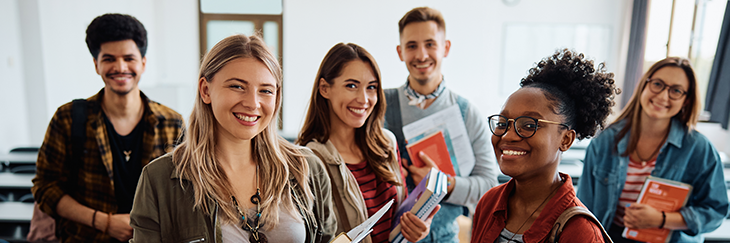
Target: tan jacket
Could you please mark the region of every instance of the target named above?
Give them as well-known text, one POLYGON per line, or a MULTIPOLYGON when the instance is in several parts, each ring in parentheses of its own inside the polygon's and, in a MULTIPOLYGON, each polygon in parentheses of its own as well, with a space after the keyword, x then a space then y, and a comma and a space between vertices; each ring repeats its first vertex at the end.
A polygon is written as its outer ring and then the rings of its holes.
MULTIPOLYGON (((334 211, 337 219, 337 235, 341 232, 346 232, 368 219, 365 202, 355 177, 350 171, 339 153, 330 140, 323 144, 315 140, 306 144, 323 162, 331 177, 333 202, 335 206, 341 205, 345 212, 343 216, 338 207, 334 207, 334 211), (334 190, 338 190, 339 194, 339 198, 335 198, 335 194, 334 190), (345 226, 349 223, 349 227, 345 226)), ((396 180, 401 183, 401 186, 397 186, 397 204, 391 206, 397 208, 402 203, 406 194, 405 182, 401 176, 397 176, 396 180)), ((400 166, 396 158, 388 164, 388 169, 396 175, 401 175, 400 166)), ((383 129, 384 134, 390 138, 392 149, 394 154, 397 148, 395 136, 390 131, 383 129)), ((361 242, 367 243, 371 242, 370 235, 361 242)))
MULTIPOLYGON (((129 242, 222 242, 220 223, 217 219, 218 204, 211 199, 209 211, 214 213, 208 215, 200 210, 194 210, 193 192, 190 182, 184 181, 185 191, 181 186, 178 174, 174 172, 174 166, 172 160, 172 155, 168 153, 152 162, 143 169, 137 189, 133 206, 130 216, 130 224, 134 230, 133 239, 129 242)), ((301 152, 305 155, 309 166, 310 176, 309 186, 314 196, 313 205, 305 205, 305 208, 298 208, 303 218, 306 230, 306 243, 327 243, 333 238, 335 231, 336 218, 332 208, 330 182, 326 172, 317 158, 309 149, 303 148, 301 152)), ((292 194, 296 200, 302 197, 302 193, 295 184, 292 190, 292 194)))

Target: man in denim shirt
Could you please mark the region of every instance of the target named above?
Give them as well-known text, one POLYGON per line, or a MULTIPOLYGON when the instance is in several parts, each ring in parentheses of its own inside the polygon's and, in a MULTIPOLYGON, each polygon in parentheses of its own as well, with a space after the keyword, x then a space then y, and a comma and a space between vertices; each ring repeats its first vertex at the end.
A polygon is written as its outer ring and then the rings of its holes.
POLYGON ((441 208, 434 217, 429 235, 422 242, 458 242, 456 217, 465 213, 465 207, 473 208, 483 194, 498 183, 497 178, 498 170, 490 140, 490 134, 484 117, 465 99, 446 88, 441 70, 441 62, 448 54, 451 43, 445 37, 445 23, 440 11, 426 7, 419 7, 411 10, 399 21, 400 43, 397 49, 401 61, 405 62, 409 75, 406 83, 399 88, 386 90, 387 109, 385 126, 398 137, 400 153, 403 158, 402 163, 409 173, 406 183, 411 190, 434 165, 426 155, 419 156, 430 165, 422 167, 411 165, 405 146, 402 131, 403 126, 455 105, 459 106, 462 116, 453 118, 464 122, 474 154, 475 165, 468 174, 463 174, 448 178, 448 194, 441 204, 441 208))

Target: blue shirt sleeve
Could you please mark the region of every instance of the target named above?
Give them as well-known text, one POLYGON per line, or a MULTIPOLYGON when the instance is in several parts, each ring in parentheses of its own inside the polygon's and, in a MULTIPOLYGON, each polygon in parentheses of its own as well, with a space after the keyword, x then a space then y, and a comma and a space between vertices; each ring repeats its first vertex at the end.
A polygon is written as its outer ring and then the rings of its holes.
POLYGON ((595 214, 597 213, 592 211, 595 209, 594 200, 595 200, 594 193, 594 187, 595 179, 592 173, 594 165, 599 158, 596 153, 597 147, 600 151, 600 145, 598 145, 599 141, 597 140, 593 140, 586 149, 586 153, 583 162, 584 163, 582 172, 581 176, 579 180, 578 187, 576 195, 585 206, 595 214))
POLYGON ((686 176, 689 176, 692 181, 693 190, 686 206, 680 209, 680 211, 689 229, 682 231, 691 236, 703 233, 711 232, 718 228, 722 223, 724 218, 728 215, 728 201, 727 190, 723 173, 723 166, 719 158, 719 155, 714 147, 705 137, 697 133, 693 133, 698 139, 689 144, 684 144, 682 149, 694 150, 690 164, 695 165, 686 167, 686 176))

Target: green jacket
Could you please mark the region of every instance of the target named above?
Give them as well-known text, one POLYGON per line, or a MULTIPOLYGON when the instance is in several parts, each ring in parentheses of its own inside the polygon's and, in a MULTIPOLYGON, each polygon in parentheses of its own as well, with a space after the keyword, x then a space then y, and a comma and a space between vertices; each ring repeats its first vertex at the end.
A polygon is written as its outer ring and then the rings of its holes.
MULTIPOLYGON (((143 169, 137 189, 133 206, 130 217, 130 224, 134 229, 134 238, 129 242, 222 242, 220 223, 216 219, 218 204, 211 199, 209 210, 214 214, 208 215, 201 210, 194 209, 193 192, 190 182, 185 181, 185 190, 181 186, 178 174, 174 173, 174 166, 172 160, 172 155, 168 153, 152 162, 143 169)), ((332 208, 330 180, 319 159, 309 149, 303 148, 302 152, 305 156, 309 166, 310 176, 309 186, 314 196, 313 205, 305 205, 305 208, 299 208, 299 212, 303 215, 307 235, 305 242, 312 243, 318 242, 327 243, 333 238, 336 228, 336 219, 332 208)), ((303 197, 302 193, 295 184, 292 190, 294 200, 303 197)))

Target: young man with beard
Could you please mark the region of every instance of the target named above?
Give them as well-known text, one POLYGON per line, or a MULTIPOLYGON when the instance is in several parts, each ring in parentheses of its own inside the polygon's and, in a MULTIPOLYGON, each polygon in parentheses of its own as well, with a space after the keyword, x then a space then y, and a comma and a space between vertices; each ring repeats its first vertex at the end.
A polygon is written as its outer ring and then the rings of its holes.
POLYGON ((104 81, 104 88, 95 95, 85 100, 75 100, 59 107, 50 122, 37 161, 37 172, 32 190, 40 209, 56 219, 56 235, 61 242, 105 242, 128 241, 132 236, 129 214, 142 167, 155 158, 171 151, 181 132, 183 121, 181 115, 169 108, 151 100, 140 91, 138 84, 146 64, 147 33, 143 25, 135 17, 119 14, 105 14, 94 19, 86 30, 86 42, 93 59, 96 71, 104 81), (83 131, 78 133, 71 132, 74 123, 83 123, 83 131))
POLYGON ((441 208, 433 219, 430 233, 422 242, 457 242, 458 226, 455 219, 465 212, 464 207, 473 209, 482 194, 498 184, 497 177, 498 169, 492 148, 485 118, 465 99, 446 88, 441 70, 441 63, 448 54, 451 44, 445 37, 445 22, 439 10, 425 7, 411 9, 399 22, 400 43, 397 47, 399 57, 406 65, 409 75, 406 83, 398 88, 386 90, 387 109, 386 114, 386 128, 394 132, 398 138, 400 153, 403 158, 402 163, 409 173, 407 180, 410 188, 419 183, 433 165, 425 154, 419 156, 431 166, 418 167, 411 164, 406 150, 402 130, 403 126, 455 105, 459 106, 463 117, 453 117, 464 123, 474 154, 475 164, 470 173, 448 178, 448 195, 441 203, 441 208))

